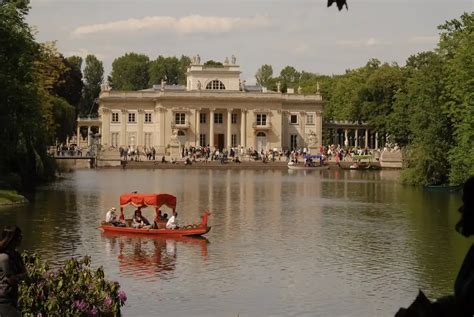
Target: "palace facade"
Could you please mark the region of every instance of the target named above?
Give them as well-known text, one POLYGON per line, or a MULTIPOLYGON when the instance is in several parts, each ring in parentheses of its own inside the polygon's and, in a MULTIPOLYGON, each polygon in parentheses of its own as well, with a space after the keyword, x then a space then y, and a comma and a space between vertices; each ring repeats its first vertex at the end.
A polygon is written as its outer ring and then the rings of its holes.
POLYGON ((81 126, 90 126, 98 125, 102 147, 154 147, 158 154, 165 154, 171 143, 177 139, 180 145, 186 147, 202 147, 207 145, 220 149, 234 147, 252 148, 257 150, 306 148, 309 141, 314 149, 322 144, 322 120, 323 102, 319 92, 313 95, 305 95, 290 89, 285 93, 270 91, 258 86, 248 86, 240 80, 240 70, 233 57, 230 63, 227 58, 222 67, 201 65, 199 58, 195 58, 187 70, 187 86, 168 85, 164 82, 149 89, 138 91, 116 91, 103 87, 99 97, 99 116, 98 120, 78 119, 78 134, 81 126))

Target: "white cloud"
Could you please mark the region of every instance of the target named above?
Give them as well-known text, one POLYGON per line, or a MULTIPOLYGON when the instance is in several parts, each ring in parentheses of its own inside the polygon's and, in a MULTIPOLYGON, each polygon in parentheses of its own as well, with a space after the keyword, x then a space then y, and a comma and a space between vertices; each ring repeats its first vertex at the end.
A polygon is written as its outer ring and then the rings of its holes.
POLYGON ((439 40, 439 36, 437 35, 435 36, 419 36, 411 37, 409 40, 410 43, 425 44, 437 44, 439 40))
POLYGON ((304 55, 311 51, 308 45, 304 43, 299 43, 292 50, 295 55, 304 55))
POLYGON ((191 15, 178 18, 167 16, 152 16, 140 18, 134 18, 106 23, 81 26, 75 29, 72 33, 75 36, 83 36, 92 34, 103 33, 130 32, 138 31, 155 32, 173 32, 182 34, 203 33, 209 33, 213 34, 226 33, 241 29, 245 30, 263 28, 267 27, 271 25, 271 20, 268 16, 258 15, 251 18, 231 17, 201 16, 199 15, 191 15))
POLYGON ((337 45, 342 47, 353 48, 370 47, 383 44, 381 42, 373 37, 369 37, 371 38, 360 40, 343 40, 336 42, 337 45))
POLYGON ((64 55, 68 57, 69 56, 74 56, 72 55, 83 57, 81 58, 86 58, 87 55, 94 55, 100 60, 102 60, 106 58, 107 56, 103 54, 99 53, 92 52, 87 49, 83 48, 78 48, 80 49, 65 52, 64 55))

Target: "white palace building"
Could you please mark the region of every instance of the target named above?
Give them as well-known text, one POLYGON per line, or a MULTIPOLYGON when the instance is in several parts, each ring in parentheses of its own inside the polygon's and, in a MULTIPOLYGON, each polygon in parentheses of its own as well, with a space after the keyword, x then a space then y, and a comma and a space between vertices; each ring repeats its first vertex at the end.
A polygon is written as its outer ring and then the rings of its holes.
POLYGON ((186 73, 187 79, 186 86, 167 85, 163 82, 149 89, 137 91, 117 91, 103 87, 99 97, 99 117, 95 119, 78 118, 78 134, 80 128, 97 126, 101 136, 101 144, 103 148, 120 147, 154 147, 158 155, 167 153, 171 143, 178 140, 181 147, 200 147, 209 145, 220 149, 234 147, 252 148, 257 150, 306 148, 310 141, 314 149, 322 144, 322 121, 323 101, 319 92, 314 95, 305 95, 290 89, 285 93, 270 91, 258 86, 247 86, 240 79, 240 70, 234 57, 225 61, 222 67, 201 65, 199 56, 194 58, 186 73))

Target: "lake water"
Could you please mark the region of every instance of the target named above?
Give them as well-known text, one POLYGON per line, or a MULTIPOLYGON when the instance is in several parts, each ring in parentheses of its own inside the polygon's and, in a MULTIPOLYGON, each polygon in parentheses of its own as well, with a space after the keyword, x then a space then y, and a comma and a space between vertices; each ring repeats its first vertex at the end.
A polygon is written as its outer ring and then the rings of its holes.
MULTIPOLYGON (((40 188, 30 206, 0 209, 0 224, 18 224, 24 231, 23 248, 36 251, 55 265, 72 256, 92 255, 93 266, 104 266, 107 278, 119 281, 129 298, 123 310, 125 316, 392 316, 399 307, 408 305, 415 297, 420 287, 431 298, 452 293, 454 278, 470 244, 452 229, 459 217, 460 193, 429 192, 400 184, 398 171, 363 172, 330 170, 321 172, 237 170, 80 170, 53 184, 40 188), (201 212, 208 207, 211 211, 210 224, 213 228, 204 239, 163 239, 127 236, 106 236, 96 229, 108 208, 118 205, 119 194, 133 191, 148 193, 166 192, 177 196, 180 223, 199 223, 201 212)), ((154 211, 150 209, 143 213, 151 219, 154 211)), ((134 209, 130 207, 125 210, 130 215, 134 209)))

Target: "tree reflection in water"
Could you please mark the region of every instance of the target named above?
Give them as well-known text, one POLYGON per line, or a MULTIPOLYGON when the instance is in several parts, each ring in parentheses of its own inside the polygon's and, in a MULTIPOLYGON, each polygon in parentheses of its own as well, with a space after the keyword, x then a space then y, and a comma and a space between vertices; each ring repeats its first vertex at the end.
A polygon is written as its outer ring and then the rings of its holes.
POLYGON ((207 260, 207 245, 209 242, 205 237, 159 237, 152 235, 128 235, 113 233, 101 233, 105 237, 110 241, 110 248, 109 252, 115 252, 117 244, 118 246, 118 252, 117 257, 121 274, 149 281, 156 281, 159 279, 167 279, 169 273, 175 270, 176 266, 178 247, 179 244, 193 245, 200 249, 201 256, 204 262, 207 260))

